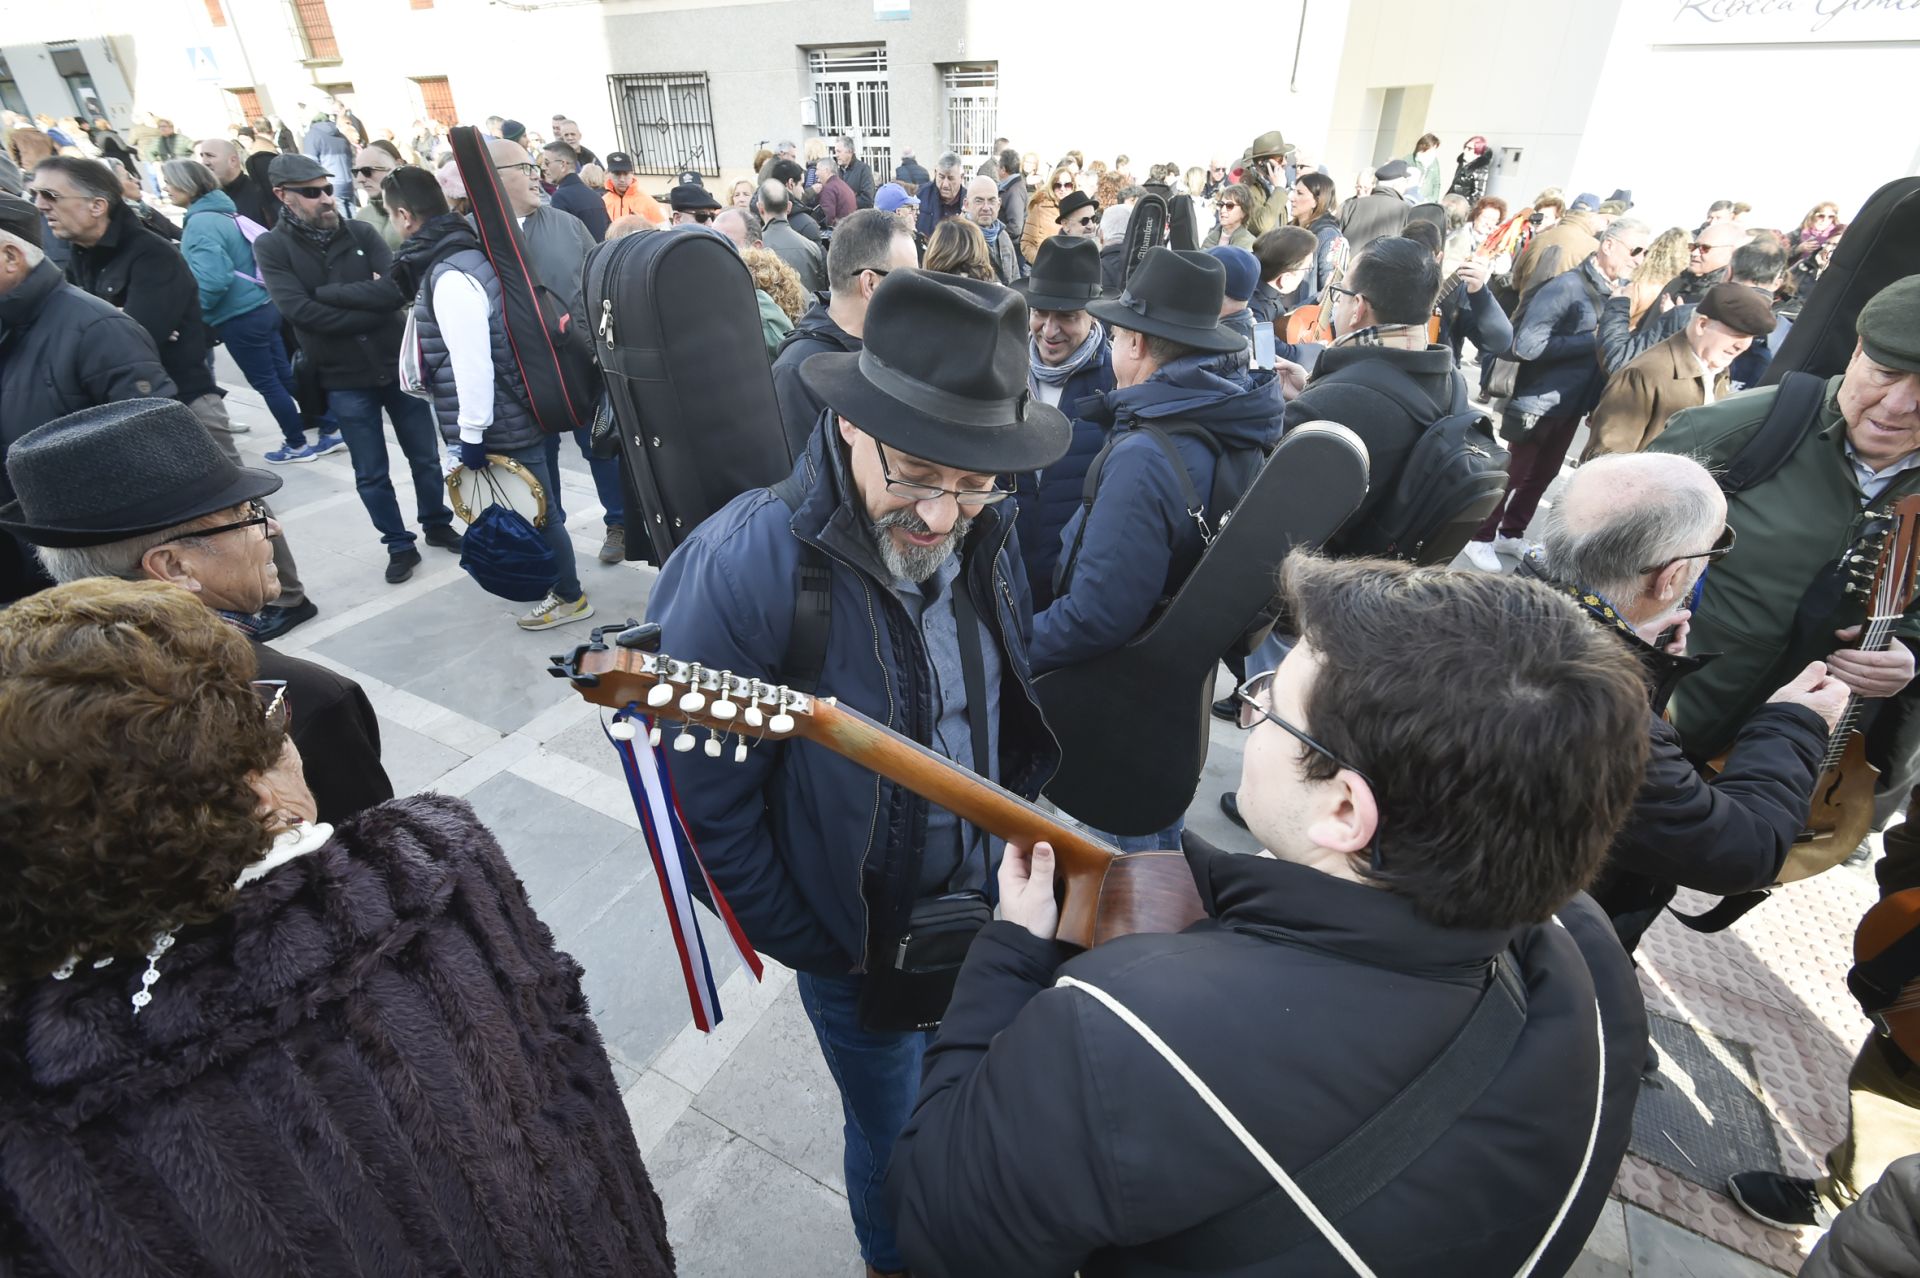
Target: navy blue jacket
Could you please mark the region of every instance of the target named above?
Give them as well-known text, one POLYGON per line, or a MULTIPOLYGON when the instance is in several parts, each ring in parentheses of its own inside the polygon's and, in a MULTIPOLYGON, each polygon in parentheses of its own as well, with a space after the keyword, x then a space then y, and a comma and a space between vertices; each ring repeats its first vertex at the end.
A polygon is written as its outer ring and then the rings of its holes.
POLYGON ((1071 420, 1072 434, 1067 453, 1049 468, 1016 476, 1015 487, 1023 524, 1019 542, 1035 611, 1044 610, 1054 599, 1053 576, 1061 551, 1061 532, 1081 505, 1084 482, 1092 461, 1109 438, 1107 425, 1078 416, 1080 402, 1102 396, 1115 388, 1110 346, 1103 342, 1098 354, 1067 380, 1057 405, 1071 420))
MULTIPOLYGON (((903 933, 912 906, 928 801, 817 744, 793 741, 755 746, 744 765, 694 752, 667 755, 683 813, 712 875, 756 949, 796 969, 822 975, 854 972, 903 933)), ((817 690, 922 744, 929 742, 935 717, 933 684, 920 632, 892 591, 845 466, 843 446, 826 413, 795 470, 806 478, 806 496, 796 512, 766 488, 743 493, 701 524, 665 563, 650 596, 648 617, 663 626, 663 650, 677 658, 777 682, 789 646, 803 539, 825 551, 832 573, 829 639, 817 690)), ((999 773, 1006 787, 1031 797, 1052 774, 1058 755, 1029 684, 1030 607, 1009 516, 990 506, 979 513, 963 546, 963 581, 1001 649, 999 773)))
POLYGON ((965 186, 964 182, 954 202, 950 205, 942 202, 936 182, 929 180, 922 185, 917 194, 920 202, 916 229, 923 240, 931 236, 939 221, 964 215, 965 186))
POLYGON ((552 195, 553 206, 572 214, 584 223, 596 243, 603 241, 611 221, 600 193, 587 186, 576 173, 569 173, 558 182, 552 195))
MULTIPOLYGON (((1033 666, 1037 673, 1081 662, 1115 649, 1141 632, 1157 604, 1179 587, 1200 556, 1204 544, 1196 521, 1188 516, 1183 486, 1161 448, 1149 435, 1118 439, 1106 457, 1092 509, 1075 511, 1062 531, 1059 572, 1068 572, 1068 555, 1083 522, 1086 529, 1062 593, 1034 621, 1033 666)), ((1220 368, 1214 355, 1194 355, 1175 360, 1138 385, 1115 390, 1078 411, 1122 434, 1143 423, 1168 428, 1191 424, 1206 427, 1224 451, 1256 445, 1270 451, 1281 436, 1285 404, 1272 372, 1237 373, 1220 368)), ((1207 502, 1213 486, 1214 454, 1198 439, 1183 434, 1171 436, 1201 502, 1207 502)))
POLYGON ((1524 302, 1514 337, 1511 353, 1522 362, 1509 408, 1514 413, 1579 417, 1595 406, 1607 378, 1599 363, 1596 337, 1599 311, 1611 291, 1591 256, 1582 265, 1542 283, 1524 302))

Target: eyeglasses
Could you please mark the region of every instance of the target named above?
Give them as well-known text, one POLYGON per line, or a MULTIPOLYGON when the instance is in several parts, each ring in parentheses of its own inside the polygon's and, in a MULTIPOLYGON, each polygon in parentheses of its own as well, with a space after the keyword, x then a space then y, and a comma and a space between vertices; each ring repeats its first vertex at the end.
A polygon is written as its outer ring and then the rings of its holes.
POLYGON ((1628 254, 1630 258, 1637 259, 1643 257, 1648 250, 1648 246, 1643 246, 1630 249, 1628 254))
POLYGON ((1058 182, 1054 184, 1053 189, 1057 191, 1064 190, 1072 190, 1076 184, 1070 181, 1058 182))
POLYGON ((1227 209, 1231 208, 1235 209, 1239 208, 1237 202, 1229 200, 1223 200, 1219 202, 1219 207, 1223 209, 1227 209))
POLYGON ((312 200, 330 197, 334 194, 334 186, 330 183, 312 187, 282 187, 281 190, 312 200))
POLYGON ((964 490, 951 490, 932 485, 894 479, 887 466, 885 448, 876 437, 874 441, 886 489, 890 494, 917 502, 934 501, 950 495, 961 509, 974 509, 999 502, 1011 495, 1008 491, 994 487, 964 490))
POLYGON ((1832 212, 1821 212, 1814 215, 1814 220, 1819 221, 1831 221, 1837 219, 1837 214, 1832 212))
POLYGON ((353 168, 351 172, 359 177, 371 179, 377 174, 383 174, 392 171, 392 166, 382 167, 366 166, 353 168))
POLYGON ((248 502, 248 518, 208 528, 188 531, 164 539, 160 544, 211 537, 220 534, 256 526, 264 527, 270 520, 271 516, 262 502, 256 499, 248 502))
POLYGON ((866 267, 857 269, 856 273, 870 273, 878 277, 884 278, 889 274, 891 268, 873 267, 866 267))
POLYGON ((84 193, 74 194, 62 193, 43 188, 28 188, 26 193, 29 198, 36 203, 41 201, 54 202, 64 199, 91 199, 100 197, 88 195, 84 193))
POLYGON ((712 222, 717 215, 717 210, 690 210, 691 215, 697 223, 703 224, 712 222))
POLYGON ((1705 254, 1711 252, 1715 246, 1699 242, 1696 242, 1689 245, 1689 254, 1705 254))
POLYGON ((1326 291, 1339 295, 1350 297, 1359 300, 1363 299, 1363 295, 1356 291, 1338 284, 1329 283, 1326 287, 1326 291))
POLYGON ((1737 533, 1731 524, 1727 524, 1711 549, 1705 551, 1676 556, 1661 563, 1640 568, 1637 572, 1646 573, 1660 571, 1675 563, 1698 558, 1706 559, 1710 563, 1718 561, 1731 553, 1737 542, 1737 533))
POLYGON ((525 162, 514 164, 500 165, 494 166, 498 172, 512 171, 519 171, 530 176, 538 174, 539 170, 537 165, 531 162, 525 162))
MULTIPOLYGON (((1236 689, 1234 697, 1238 703, 1236 725, 1243 731, 1250 730, 1263 721, 1273 724, 1293 737, 1310 751, 1321 756, 1337 768, 1354 773, 1372 789, 1376 788, 1368 775, 1346 761, 1298 727, 1273 711, 1271 707, 1271 686, 1277 672, 1270 671, 1253 676, 1236 689)), ((1382 868, 1379 848, 1378 824, 1369 849, 1370 864, 1373 871, 1378 874, 1382 868)))
POLYGON ((1093 215, 1086 215, 1081 217, 1072 218, 1066 223, 1070 227, 1081 229, 1087 229, 1092 227, 1094 223, 1093 215))
POLYGON ((276 733, 284 734, 290 721, 291 705, 287 680, 250 680, 250 687, 262 703, 264 717, 269 728, 276 733))

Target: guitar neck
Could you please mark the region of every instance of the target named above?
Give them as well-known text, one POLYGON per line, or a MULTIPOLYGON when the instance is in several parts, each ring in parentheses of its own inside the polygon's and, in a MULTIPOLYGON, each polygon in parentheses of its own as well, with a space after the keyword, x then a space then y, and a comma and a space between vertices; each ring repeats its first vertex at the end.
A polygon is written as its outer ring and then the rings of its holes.
MULTIPOLYGON (((1823 772, 1838 766, 1845 754, 1848 740, 1854 730, 1862 700, 1856 695, 1849 695, 1845 708, 1829 738, 1828 749, 1822 765, 1823 772)), ((1858 649, 1862 651, 1885 651, 1892 645, 1895 626, 1902 617, 1895 615, 1870 618, 1865 627, 1858 649)))

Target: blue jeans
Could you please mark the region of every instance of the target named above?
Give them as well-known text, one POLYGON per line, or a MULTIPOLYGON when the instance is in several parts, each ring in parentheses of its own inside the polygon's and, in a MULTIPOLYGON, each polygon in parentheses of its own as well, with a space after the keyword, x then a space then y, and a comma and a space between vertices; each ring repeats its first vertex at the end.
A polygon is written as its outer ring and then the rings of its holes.
POLYGON ((920 1089, 922 1057, 933 1036, 929 1033, 877 1033, 861 1029, 856 1006, 863 979, 857 976, 818 976, 799 972, 796 979, 801 999, 841 1096, 844 1120, 844 1171, 849 1205, 864 1262, 885 1273, 904 1269, 883 1190, 892 1148, 911 1114, 920 1089))
MULTIPOLYGON (((617 457, 603 459, 594 457, 591 451, 591 434, 589 428, 578 428, 571 433, 583 457, 587 460, 598 497, 603 507, 603 521, 608 528, 624 527, 624 502, 617 457)), ((548 438, 550 457, 557 469, 558 463, 559 437, 551 434, 548 438)))
POLYGON ((409 464, 416 498, 418 520, 424 527, 450 526, 453 514, 446 503, 439 436, 429 404, 401 392, 396 385, 380 388, 329 389, 327 401, 350 451, 357 491, 390 555, 414 549, 415 536, 403 522, 391 478, 381 415, 383 407, 409 464))
POLYGON ((549 435, 545 441, 502 454, 522 464, 534 475, 546 493, 546 519, 541 534, 554 554, 558 571, 553 589, 562 599, 575 600, 583 594, 577 571, 574 549, 565 525, 565 514, 561 497, 560 472, 554 459, 557 454, 557 435, 549 435))
POLYGON ((1093 829, 1094 833, 1124 853, 1145 851, 1178 850, 1182 847, 1181 837, 1184 827, 1184 817, 1163 831, 1143 836, 1128 836, 1093 829))
POLYGON ((218 325, 216 331, 251 387, 263 396, 289 447, 300 448, 305 442, 292 367, 281 337, 281 315, 270 302, 218 325))

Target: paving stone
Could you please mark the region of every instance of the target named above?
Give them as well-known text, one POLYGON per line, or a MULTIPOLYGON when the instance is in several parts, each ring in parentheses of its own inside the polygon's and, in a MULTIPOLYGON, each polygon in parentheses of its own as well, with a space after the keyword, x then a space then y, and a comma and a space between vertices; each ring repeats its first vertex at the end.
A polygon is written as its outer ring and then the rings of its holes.
POLYGON ((460 751, 382 717, 380 721, 381 758, 397 795, 409 795, 433 788, 432 783, 469 756, 460 751))
POLYGON ((844 1193, 843 1117, 840 1099, 798 995, 798 985, 790 985, 694 1102, 697 1109, 736 1132, 746 1134, 811 1177, 844 1193))
MULTIPOLYGON (((1603 1207, 1583 1251, 1583 1257, 1591 1257, 1595 1264, 1616 1266, 1624 1275, 1629 1264, 1630 1254, 1625 1230, 1624 1203, 1619 1198, 1609 1198, 1603 1207)), ((1594 1278, 1599 1278, 1600 1271, 1595 1271, 1594 1278)))
POLYGON ((545 742, 545 747, 548 751, 584 764, 611 777, 624 780, 624 774, 619 757, 609 743, 597 716, 573 725, 545 742))
POLYGON ((652 1149, 680 1119, 692 1101, 692 1093, 652 1069, 642 1072, 624 1091, 623 1098, 636 1140, 644 1158, 649 1157, 652 1149))
MULTIPOLYGON (((627 841, 633 832, 616 822, 516 776, 503 773, 469 796, 478 815, 500 842, 536 909, 565 943, 567 929, 557 925, 555 919, 566 920, 568 906, 560 901, 561 896, 609 853, 627 841)), ((638 863, 647 863, 643 850, 638 863)))
POLYGON ((1625 1215, 1633 1278, 1770 1278, 1775 1272, 1795 1272, 1798 1268, 1776 1271, 1729 1250, 1638 1207, 1628 1205, 1625 1215))

